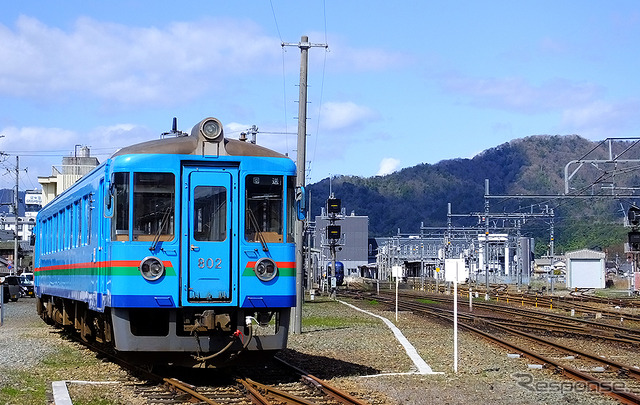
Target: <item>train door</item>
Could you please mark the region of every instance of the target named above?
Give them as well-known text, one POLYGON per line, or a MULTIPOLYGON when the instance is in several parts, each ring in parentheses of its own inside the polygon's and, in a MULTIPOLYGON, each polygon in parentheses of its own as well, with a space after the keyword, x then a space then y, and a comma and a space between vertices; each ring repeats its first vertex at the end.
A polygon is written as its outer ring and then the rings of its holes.
MULTIPOLYGON (((81 200, 80 205, 85 203, 87 212, 86 219, 84 213, 80 221, 86 221, 83 227, 87 229, 87 234, 93 231, 91 228, 93 222, 97 228, 96 238, 98 247, 94 251, 94 259, 97 267, 96 288, 96 298, 95 309, 102 313, 106 304, 104 298, 109 295, 106 282, 107 274, 106 264, 110 259, 110 244, 106 243, 106 239, 102 237, 108 230, 108 219, 102 214, 104 207, 103 205, 96 206, 96 204, 100 204, 104 201, 105 181, 103 177, 100 181, 97 198, 93 200, 94 195, 88 195, 86 201, 81 200)), ((92 236, 88 235, 87 244, 92 236)))
POLYGON ((187 259, 181 274, 183 289, 181 299, 182 305, 200 305, 206 303, 235 303, 234 287, 237 283, 237 277, 233 271, 235 265, 232 250, 234 230, 234 208, 231 201, 238 201, 234 194, 237 175, 231 169, 221 168, 185 167, 183 174, 183 204, 186 208, 183 212, 183 260, 187 259))

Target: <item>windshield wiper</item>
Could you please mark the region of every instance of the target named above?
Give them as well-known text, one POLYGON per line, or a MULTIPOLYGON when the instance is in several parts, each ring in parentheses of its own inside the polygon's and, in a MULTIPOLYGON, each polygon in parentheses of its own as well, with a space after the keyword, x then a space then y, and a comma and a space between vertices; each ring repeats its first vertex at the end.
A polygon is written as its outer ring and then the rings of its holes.
POLYGON ((250 221, 252 225, 256 230, 257 236, 259 240, 262 245, 263 251, 267 252, 269 249, 267 245, 266 241, 264 237, 253 212, 250 208, 247 208, 247 211, 249 214, 250 221))
POLYGON ((159 241, 160 237, 168 219, 169 219, 172 209, 172 207, 167 207, 167 208, 164 214, 157 232, 155 236, 154 237, 152 244, 149 248, 150 251, 154 252, 159 241))

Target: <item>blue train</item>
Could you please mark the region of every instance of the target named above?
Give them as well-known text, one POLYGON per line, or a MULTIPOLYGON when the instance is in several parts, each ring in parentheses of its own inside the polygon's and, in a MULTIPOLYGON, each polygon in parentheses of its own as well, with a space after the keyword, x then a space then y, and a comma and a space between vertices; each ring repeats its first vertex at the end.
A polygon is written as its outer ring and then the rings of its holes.
POLYGON ((108 345, 141 361, 197 367, 222 365, 237 358, 239 353, 274 352, 286 346, 291 312, 296 303, 294 227, 297 217, 295 187, 295 165, 288 157, 246 141, 224 138, 221 121, 207 117, 194 127, 189 135, 176 130, 176 120, 172 136, 123 148, 45 206, 38 214, 36 227, 35 286, 38 313, 47 322, 76 330, 84 340, 108 345))

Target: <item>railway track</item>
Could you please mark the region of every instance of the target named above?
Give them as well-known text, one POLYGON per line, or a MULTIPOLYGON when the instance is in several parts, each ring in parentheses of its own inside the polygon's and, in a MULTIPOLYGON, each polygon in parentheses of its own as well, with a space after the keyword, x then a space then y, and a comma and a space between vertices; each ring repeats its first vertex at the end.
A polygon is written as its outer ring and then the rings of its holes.
MULTIPOLYGON (((518 301, 511 301, 511 306, 488 302, 479 302, 473 301, 473 307, 487 311, 493 314, 504 314, 512 318, 507 321, 512 325, 517 325, 522 328, 580 336, 585 338, 605 340, 618 343, 627 343, 633 345, 640 345, 640 329, 617 325, 612 323, 568 316, 563 315, 548 311, 543 311, 520 307, 518 301)), ((454 299, 450 296, 433 294, 425 295, 418 295, 411 293, 402 293, 401 296, 411 298, 424 298, 439 302, 451 304, 454 299)), ((493 319, 497 322, 504 322, 504 318, 491 315, 476 314, 478 318, 493 319)), ((466 302, 459 300, 460 308, 466 307, 466 302)), ((503 300, 504 304, 508 304, 508 300, 503 300)))
POLYGON ((301 369, 276 357, 270 360, 257 361, 248 366, 225 369, 193 369, 173 368, 163 369, 158 372, 153 372, 142 366, 134 364, 99 345, 89 343, 70 333, 68 337, 78 342, 124 368, 143 382, 133 385, 138 397, 146 398, 148 404, 177 405, 199 403, 214 405, 232 404, 237 405, 354 405, 368 405, 368 403, 301 369), (177 373, 178 377, 168 375, 177 373))
MULTIPOLYGON (((174 378, 163 378, 164 383, 176 396, 181 402, 176 403, 192 403, 193 399, 209 405, 234 403, 239 405, 243 404, 266 405, 276 404, 327 405, 366 405, 367 403, 332 385, 276 357, 275 361, 281 369, 267 371, 263 370, 260 377, 241 375, 233 377, 232 381, 219 386, 203 385, 197 386, 189 384, 174 378), (275 380, 278 382, 265 383, 256 381, 256 378, 275 380), (297 379, 291 378, 291 374, 295 374, 297 379)), ((166 403, 166 396, 161 403, 166 403)))
MULTIPOLYGON (((472 288, 471 294, 475 294, 476 298, 486 297, 487 301, 498 302, 516 303, 522 306, 562 310, 595 319, 602 318, 621 319, 625 321, 631 321, 640 322, 640 299, 632 297, 628 298, 605 298, 574 293, 568 296, 553 296, 536 293, 510 291, 506 285, 494 285, 487 291, 484 287, 472 288)), ((426 284, 424 290, 406 290, 410 291, 417 291, 425 295, 442 295, 452 292, 444 285, 426 284)), ((457 289, 461 297, 469 297, 469 287, 463 285, 457 289)), ((393 285, 381 282, 379 290, 383 292, 393 289, 393 285)), ((358 289, 371 290, 371 286, 352 285, 358 289)))
MULTIPOLYGON (((482 285, 474 286, 471 291, 480 295, 488 294, 489 299, 501 301, 507 299, 520 301, 529 306, 554 307, 574 309, 578 312, 594 314, 599 312, 604 316, 619 316, 624 311, 610 311, 605 307, 636 310, 640 309, 640 299, 636 296, 614 298, 591 295, 585 290, 572 291, 569 296, 553 296, 546 294, 542 291, 538 292, 532 291, 515 291, 506 284, 491 284, 488 290, 482 285)), ((445 284, 426 283, 423 290, 432 293, 444 293, 448 290, 445 284)), ((462 294, 468 296, 470 288, 466 285, 461 285, 458 290, 462 294)), ((391 288, 392 283, 380 283, 381 290, 391 288)), ((413 285, 414 289, 419 289, 419 285, 414 280, 413 285)))
MULTIPOLYGON (((534 362, 533 366, 552 369, 556 373, 566 376, 592 390, 597 391, 614 398, 625 404, 640 404, 640 368, 621 363, 591 352, 581 350, 554 342, 547 337, 525 332, 517 328, 506 318, 500 321, 489 316, 478 316, 472 313, 464 313, 458 312, 459 326, 503 347, 513 355, 525 357, 534 362)), ((433 317, 449 322, 453 320, 452 310, 440 306, 417 301, 425 297, 400 295, 398 308, 433 317)), ((373 299, 391 305, 395 303, 392 293, 383 294, 369 296, 373 299)))

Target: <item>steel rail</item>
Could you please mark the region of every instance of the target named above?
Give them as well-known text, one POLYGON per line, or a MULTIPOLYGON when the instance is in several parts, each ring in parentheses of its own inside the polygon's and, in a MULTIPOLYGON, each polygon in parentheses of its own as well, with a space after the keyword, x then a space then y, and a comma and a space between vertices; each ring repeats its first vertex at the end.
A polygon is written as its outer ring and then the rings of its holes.
MULTIPOLYGON (((487 332, 481 330, 465 323, 461 321, 460 326, 476 333, 491 341, 492 341, 509 350, 513 350, 528 358, 541 362, 544 367, 552 366, 561 373, 577 381, 585 383, 590 389, 609 396, 618 400, 625 404, 640 404, 640 396, 625 390, 624 391, 616 390, 612 383, 600 380, 589 374, 580 371, 571 367, 564 366, 554 360, 541 355, 500 338, 487 332)), ((398 305, 403 308, 417 311, 427 313, 448 321, 452 321, 451 317, 441 312, 451 312, 450 310, 438 309, 440 313, 433 308, 425 308, 424 304, 402 302, 398 305)), ((632 368, 623 365, 620 370, 627 372, 632 368)), ((604 359, 599 358, 598 361, 602 362, 604 359)), ((550 342, 543 341, 546 345, 550 342)), ((523 334, 525 332, 516 331, 523 334)), ((570 352, 576 352, 574 349, 570 352)))
MULTIPOLYGON (((579 324, 584 324, 595 327, 599 329, 608 329, 630 334, 640 334, 640 330, 613 325, 599 323, 585 319, 579 319, 549 312, 540 313, 539 311, 523 308, 518 308, 516 313, 523 314, 527 314, 537 316, 541 316, 579 324)), ((481 302, 477 302, 473 302, 474 307, 491 309, 492 311, 511 312, 515 312, 512 308, 493 303, 481 302)), ((399 294, 405 297, 417 298, 424 297, 424 298, 444 302, 452 302, 453 298, 430 295, 422 295, 406 294, 399 294)), ((465 304, 459 300, 459 305, 465 304)), ((385 292, 381 292, 381 294, 388 294, 385 292)), ((629 319, 636 319, 634 318, 626 318, 629 319)))
MULTIPOLYGON (((571 367, 564 366, 553 360, 486 332, 465 323, 460 323, 459 325, 503 346, 508 349, 517 351, 528 358, 543 362, 543 366, 550 365, 563 374, 577 381, 585 383, 591 389, 614 398, 626 404, 640 404, 640 396, 628 391, 621 391, 615 390, 611 383, 600 380, 588 374, 571 367)), ((619 370, 635 373, 635 369, 623 365, 619 370)), ((439 317, 451 321, 451 318, 440 314, 439 317)), ((555 346, 546 341, 540 340, 540 342, 551 346, 555 346)), ((583 352, 579 352, 572 350, 569 352, 574 352, 583 356, 583 352)), ((609 363, 610 362, 603 359, 597 361, 609 363)), ((587 355, 590 358, 598 358, 595 356, 587 355)))
POLYGON ((197 392, 186 384, 176 379, 163 377, 153 373, 136 364, 133 364, 101 346, 82 340, 75 334, 70 334, 69 336, 76 341, 89 348, 103 355, 122 367, 139 374, 150 380, 161 381, 168 386, 183 392, 209 405, 221 405, 221 404, 197 392))
POLYGON ((247 391, 246 395, 250 398, 253 404, 258 405, 269 405, 271 404, 256 388, 249 384, 247 380, 243 379, 236 379, 236 381, 244 387, 247 391))
POLYGON ((264 397, 272 396, 277 398, 281 401, 283 401, 287 404, 291 404, 294 405, 298 404, 305 405, 315 405, 315 403, 307 400, 303 398, 297 396, 275 388, 271 386, 262 384, 247 378, 243 380, 236 380, 243 384, 246 388, 253 387, 259 392, 264 393, 264 397))
POLYGON ((299 368, 277 357, 274 358, 284 365, 296 371, 301 377, 304 382, 313 386, 340 403, 347 405, 368 405, 368 403, 358 399, 343 391, 331 385, 325 381, 319 378, 314 376, 299 368))
POLYGON ((167 384, 174 388, 186 393, 199 400, 200 401, 210 405, 221 405, 221 404, 203 395, 192 389, 184 383, 180 381, 173 378, 163 378, 162 380, 167 384))
MULTIPOLYGON (((498 322, 482 319, 485 324, 534 341, 566 352, 575 354, 614 368, 615 369, 631 375, 638 380, 640 380, 640 370, 621 363, 603 358, 599 356, 568 347, 561 344, 549 341, 545 339, 510 327, 498 322)), ((424 304, 403 302, 401 305, 406 308, 420 312, 424 312, 435 315, 440 315, 444 313, 452 314, 451 310, 439 308, 437 309, 428 307, 424 304)), ((477 318, 474 314, 464 313, 458 315, 460 319, 465 319, 472 322, 477 318)), ((448 315, 445 319, 452 320, 448 315)))

